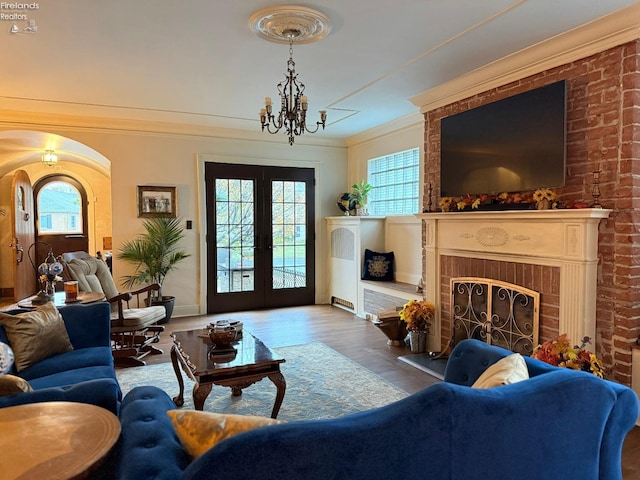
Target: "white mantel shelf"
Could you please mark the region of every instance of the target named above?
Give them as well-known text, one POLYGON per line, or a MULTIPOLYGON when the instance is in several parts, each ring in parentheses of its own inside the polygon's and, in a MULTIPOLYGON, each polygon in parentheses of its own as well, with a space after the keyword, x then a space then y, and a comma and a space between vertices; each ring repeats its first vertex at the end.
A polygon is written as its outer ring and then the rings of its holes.
MULTIPOLYGON (((579 339, 589 335, 595 343, 595 313, 598 252, 598 226, 601 220, 607 218, 612 210, 602 209, 559 209, 555 210, 521 210, 424 213, 415 215, 425 223, 425 293, 427 300, 440 304, 440 256, 454 256, 560 267, 560 303, 559 326, 560 333, 567 333, 570 338, 579 339)), ((438 348, 441 340, 434 335, 430 348, 438 348)), ((440 319, 437 318, 435 332, 440 333, 440 319)))

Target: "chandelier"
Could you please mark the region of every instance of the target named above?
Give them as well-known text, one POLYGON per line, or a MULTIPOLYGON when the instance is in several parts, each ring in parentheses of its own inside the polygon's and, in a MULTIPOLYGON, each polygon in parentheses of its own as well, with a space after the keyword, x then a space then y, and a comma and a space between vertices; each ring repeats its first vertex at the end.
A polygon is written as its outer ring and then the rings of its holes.
POLYGON ((274 112, 274 106, 270 97, 265 97, 265 103, 259 114, 262 130, 274 134, 283 130, 288 136, 289 144, 293 146, 295 137, 306 133, 316 133, 321 126, 324 131, 327 116, 325 110, 320 110, 320 121, 316 121, 315 128, 309 128, 306 117, 309 104, 308 98, 304 93, 305 85, 298 81, 293 58, 293 44, 314 42, 323 38, 329 33, 331 27, 328 18, 320 12, 306 7, 294 6, 282 6, 263 9, 254 13, 250 19, 250 26, 255 33, 270 41, 289 44, 289 57, 284 81, 276 85, 280 99, 280 112, 274 112))
POLYGON ((42 155, 42 163, 50 167, 55 165, 58 161, 57 155, 56 155, 54 150, 50 149, 46 149, 48 150, 44 150, 44 152, 42 155))
POLYGON ((270 97, 265 97, 265 107, 260 110, 260 118, 263 132, 266 128, 269 133, 273 134, 278 133, 283 127, 289 138, 289 144, 293 146, 295 137, 306 133, 316 133, 321 125, 324 131, 326 120, 326 110, 320 110, 320 121, 316 122, 315 130, 309 129, 306 123, 306 114, 308 107, 308 98, 304 93, 305 85, 297 80, 293 58, 293 40, 296 34, 294 30, 288 33, 290 39, 289 58, 284 82, 280 82, 277 86, 281 101, 281 109, 276 119, 272 112, 272 102, 270 97))

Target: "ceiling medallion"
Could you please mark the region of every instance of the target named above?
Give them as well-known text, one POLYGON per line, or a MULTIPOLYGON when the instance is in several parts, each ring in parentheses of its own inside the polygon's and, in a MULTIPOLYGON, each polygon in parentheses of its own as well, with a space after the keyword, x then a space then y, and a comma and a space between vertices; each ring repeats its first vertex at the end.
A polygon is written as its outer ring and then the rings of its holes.
POLYGON ((265 105, 260 111, 259 117, 262 131, 275 134, 283 130, 288 136, 289 144, 294 145, 295 137, 306 133, 316 133, 321 126, 324 131, 327 119, 326 110, 319 110, 320 120, 316 122, 315 127, 308 127, 306 116, 310 101, 305 93, 305 85, 298 79, 293 58, 293 44, 308 43, 317 41, 325 37, 331 31, 329 19, 321 13, 307 7, 291 6, 280 6, 259 10, 252 15, 249 22, 252 31, 262 38, 273 42, 289 44, 289 57, 285 79, 277 85, 278 94, 281 100, 274 107, 280 111, 274 110, 271 97, 265 97, 265 105))
POLYGON ((254 12, 249 19, 249 25, 252 31, 262 38, 272 42, 289 44, 293 31, 296 44, 313 43, 327 36, 331 30, 331 26, 329 18, 321 12, 307 7, 288 5, 265 8, 254 12))

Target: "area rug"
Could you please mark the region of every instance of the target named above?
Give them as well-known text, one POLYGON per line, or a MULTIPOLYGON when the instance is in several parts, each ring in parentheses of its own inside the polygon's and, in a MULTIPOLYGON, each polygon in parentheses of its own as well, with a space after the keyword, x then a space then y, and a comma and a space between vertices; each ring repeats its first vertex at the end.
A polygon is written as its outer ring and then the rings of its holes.
MULTIPOLYGON (((385 405, 406 397, 407 393, 322 343, 313 343, 302 345, 273 349, 287 361, 280 366, 287 384, 284 400, 277 418, 290 421, 309 419, 332 418, 385 405)), ((270 416, 276 394, 276 386, 266 378, 243 390, 242 396, 233 397, 228 387, 214 386, 205 403, 204 410, 215 412, 251 415, 270 416)), ((117 370, 118 379, 124 394, 136 386, 154 385, 162 389, 172 397, 178 394, 179 388, 171 363, 158 364, 117 370)), ((192 390, 194 383, 183 375, 185 379, 185 404, 182 408, 193 408, 192 390)))

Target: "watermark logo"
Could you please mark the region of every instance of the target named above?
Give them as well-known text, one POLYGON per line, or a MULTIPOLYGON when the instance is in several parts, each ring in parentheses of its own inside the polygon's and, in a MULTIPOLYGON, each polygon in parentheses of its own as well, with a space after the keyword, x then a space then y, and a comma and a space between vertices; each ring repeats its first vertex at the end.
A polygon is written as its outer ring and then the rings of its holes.
POLYGON ((32 34, 37 32, 38 28, 35 20, 32 16, 33 12, 39 10, 39 3, 24 3, 0 2, 0 21, 6 21, 11 23, 7 31, 11 34, 32 34))

